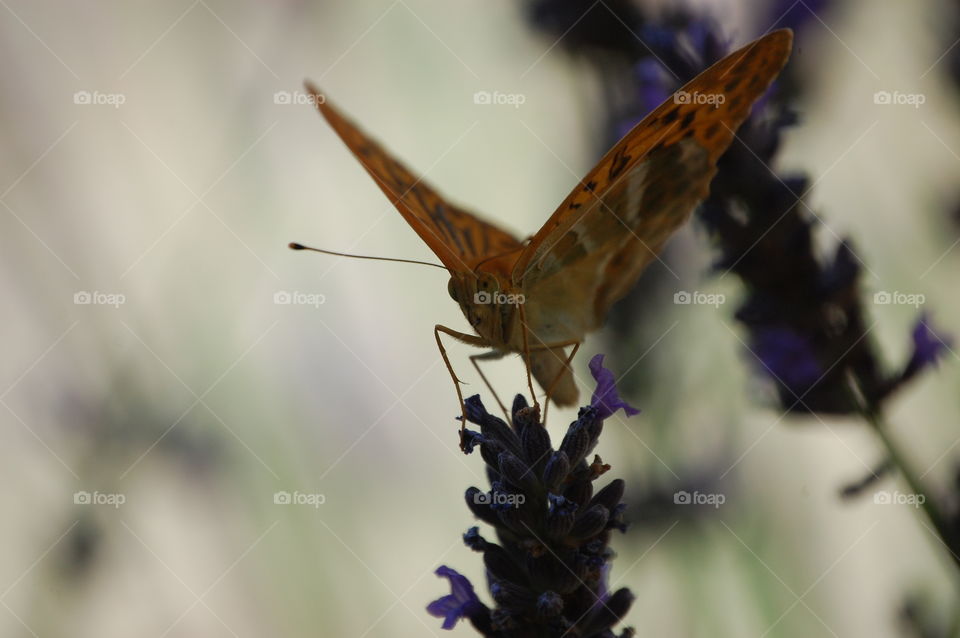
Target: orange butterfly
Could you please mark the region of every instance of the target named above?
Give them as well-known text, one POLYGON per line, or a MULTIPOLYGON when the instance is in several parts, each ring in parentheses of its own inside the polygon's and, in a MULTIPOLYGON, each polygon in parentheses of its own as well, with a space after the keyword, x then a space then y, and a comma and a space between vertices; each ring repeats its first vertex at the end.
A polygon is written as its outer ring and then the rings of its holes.
POLYGON ((607 152, 528 242, 447 201, 343 116, 314 86, 306 85, 321 113, 418 235, 425 241, 451 275, 447 292, 461 307, 476 336, 435 325, 434 334, 463 406, 461 388, 440 338, 442 332, 464 343, 493 351, 469 357, 482 376, 476 361, 512 352, 524 355, 528 370, 556 405, 573 405, 579 396, 570 368, 571 359, 587 333, 599 327, 612 304, 626 294, 669 237, 706 196, 719 159, 734 139, 735 132, 788 60, 793 33, 786 29, 768 34, 715 63, 654 110, 607 152))

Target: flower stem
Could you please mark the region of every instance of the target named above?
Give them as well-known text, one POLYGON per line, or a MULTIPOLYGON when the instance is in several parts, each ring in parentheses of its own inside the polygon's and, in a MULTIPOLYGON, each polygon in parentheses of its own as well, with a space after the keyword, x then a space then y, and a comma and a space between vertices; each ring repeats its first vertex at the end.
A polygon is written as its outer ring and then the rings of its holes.
POLYGON ((960 568, 960 560, 950 542, 951 536, 949 524, 934 500, 927 495, 917 475, 894 440, 890 435, 887 425, 879 414, 869 411, 864 413, 864 417, 870 424, 879 437, 891 461, 906 482, 912 493, 921 497, 923 509, 930 521, 940 540, 951 555, 955 564, 960 568))
POLYGON ((935 501, 927 495, 918 476, 894 439, 890 434, 888 425, 883 418, 879 409, 868 404, 856 377, 851 373, 848 377, 851 394, 858 405, 860 413, 878 436, 893 466, 903 477, 912 493, 920 497, 922 507, 940 542, 950 555, 957 570, 954 575, 960 576, 960 558, 954 545, 950 525, 935 501))

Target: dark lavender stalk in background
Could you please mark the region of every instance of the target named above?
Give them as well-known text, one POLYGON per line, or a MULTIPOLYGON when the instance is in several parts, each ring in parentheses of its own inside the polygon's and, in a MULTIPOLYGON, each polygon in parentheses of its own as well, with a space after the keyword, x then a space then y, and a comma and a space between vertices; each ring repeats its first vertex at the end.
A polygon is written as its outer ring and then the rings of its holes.
MULTIPOLYGON (((746 332, 747 359, 775 386, 780 409, 791 414, 860 416, 872 426, 889 454, 867 478, 844 491, 850 496, 864 491, 892 467, 900 471, 913 491, 925 496, 924 508, 949 553, 960 564, 960 496, 938 504, 921 486, 883 424, 884 405, 893 394, 921 372, 934 366, 951 344, 950 338, 938 333, 926 312, 917 318, 910 334, 911 354, 896 370, 886 370, 870 332, 873 325, 864 307, 861 275, 865 267, 849 238, 838 240, 829 259, 818 258, 813 235, 821 225, 820 217, 804 203, 812 180, 803 173, 781 174, 774 169, 784 132, 799 121, 792 107, 803 96, 804 78, 789 64, 768 95, 759 102, 728 152, 722 157, 708 197, 696 216, 711 237, 719 254, 715 270, 736 275, 744 287, 744 300, 734 315, 746 332)), ((593 65, 604 86, 608 136, 597 148, 605 149, 683 84, 728 52, 730 43, 712 19, 676 7, 659 16, 648 16, 627 0, 612 0, 594 6, 573 0, 529 0, 527 13, 533 27, 559 42, 572 55, 593 65)), ((795 30, 802 48, 802 32, 840 0, 770 0, 766 17, 757 21, 764 31, 787 26, 795 30)), ((643 278, 635 294, 614 307, 611 320, 618 344, 627 343, 651 308, 650 277, 643 278)), ((949 64, 956 77, 960 77, 960 50, 957 46, 949 64)), ((960 6, 956 6, 954 25, 960 24, 960 6)))

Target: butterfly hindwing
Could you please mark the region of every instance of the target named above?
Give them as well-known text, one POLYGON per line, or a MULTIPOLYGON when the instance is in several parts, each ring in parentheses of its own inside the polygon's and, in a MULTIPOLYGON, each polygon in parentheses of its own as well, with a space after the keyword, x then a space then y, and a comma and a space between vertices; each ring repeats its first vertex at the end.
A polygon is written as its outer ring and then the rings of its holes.
POLYGON ((392 155, 369 137, 327 100, 321 92, 308 83, 306 87, 320 112, 408 223, 427 244, 449 271, 470 272, 479 262, 517 249, 522 245, 513 235, 448 202, 421 178, 417 177, 392 155))
POLYGON ((705 197, 710 179, 715 171, 703 149, 687 140, 653 152, 642 162, 634 166, 626 176, 604 194, 587 217, 588 223, 573 224, 561 234, 551 250, 545 252, 542 260, 531 264, 524 282, 531 325, 540 328, 538 338, 548 343, 572 340, 598 327, 602 322, 610 305, 629 291, 644 268, 656 257, 663 245, 698 202, 705 197))

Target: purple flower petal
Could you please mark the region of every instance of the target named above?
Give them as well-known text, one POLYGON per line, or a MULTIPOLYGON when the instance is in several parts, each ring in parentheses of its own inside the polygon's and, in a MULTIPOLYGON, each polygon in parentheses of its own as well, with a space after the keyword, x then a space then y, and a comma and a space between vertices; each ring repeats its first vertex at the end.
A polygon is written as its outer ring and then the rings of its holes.
POLYGON ((907 368, 918 370, 929 365, 935 366, 940 356, 952 346, 952 339, 945 335, 938 334, 931 326, 928 316, 924 312, 918 319, 912 331, 913 351, 907 368))
POLYGON ((467 618, 478 609, 482 604, 475 593, 472 585, 467 578, 447 566, 440 566, 434 574, 448 579, 451 587, 451 594, 442 597, 430 603, 427 607, 428 613, 435 617, 444 618, 443 629, 448 630, 452 629, 461 618, 467 618))
POLYGON ((603 366, 604 354, 597 354, 589 361, 589 368, 597 384, 591 400, 591 405, 598 410, 599 419, 605 419, 614 414, 618 409, 622 408, 627 416, 632 416, 637 414, 641 411, 631 406, 620 398, 615 383, 615 378, 613 372, 603 366))
POLYGON ((787 387, 795 394, 804 393, 821 378, 823 371, 818 361, 812 344, 808 338, 786 327, 766 327, 756 331, 753 336, 752 350, 760 361, 765 372, 787 387))

